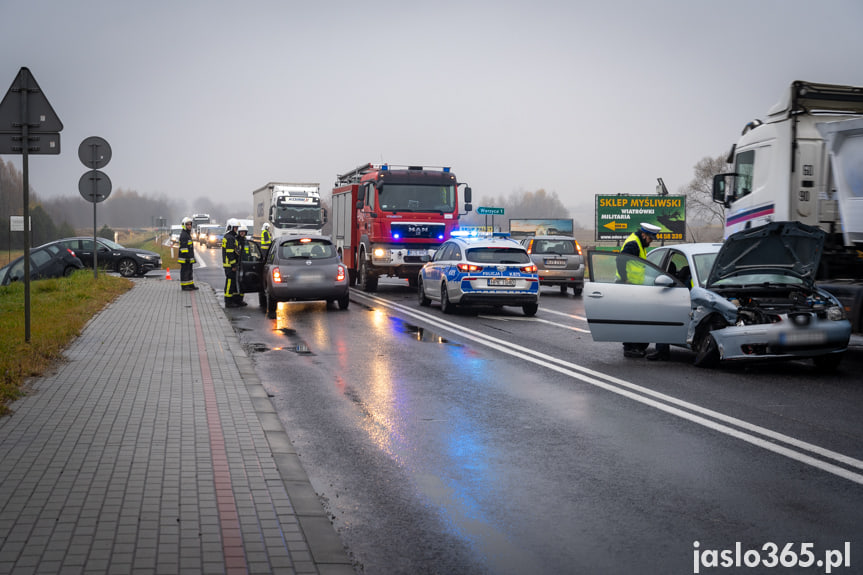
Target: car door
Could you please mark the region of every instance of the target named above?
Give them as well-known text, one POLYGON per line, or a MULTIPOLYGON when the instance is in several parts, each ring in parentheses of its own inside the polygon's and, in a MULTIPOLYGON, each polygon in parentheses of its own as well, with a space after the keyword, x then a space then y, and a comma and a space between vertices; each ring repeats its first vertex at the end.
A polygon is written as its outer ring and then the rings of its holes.
POLYGON ((240 278, 240 288, 243 293, 254 293, 262 290, 263 266, 264 268, 263 254, 258 243, 255 241, 246 239, 248 253, 242 256, 240 267, 241 271, 240 278))
POLYGON ((691 309, 690 292, 684 285, 651 263, 628 254, 602 251, 592 251, 587 254, 590 280, 585 284, 584 293, 585 314, 594 341, 609 341, 655 343, 686 344, 691 309), (619 258, 621 265, 629 264, 630 276, 640 279, 640 283, 621 283, 618 267, 619 258))
POLYGON ((435 253, 431 261, 423 269, 423 276, 424 288, 427 294, 435 294, 439 295, 439 284, 441 277, 441 266, 452 246, 452 243, 448 242, 441 246, 435 253))

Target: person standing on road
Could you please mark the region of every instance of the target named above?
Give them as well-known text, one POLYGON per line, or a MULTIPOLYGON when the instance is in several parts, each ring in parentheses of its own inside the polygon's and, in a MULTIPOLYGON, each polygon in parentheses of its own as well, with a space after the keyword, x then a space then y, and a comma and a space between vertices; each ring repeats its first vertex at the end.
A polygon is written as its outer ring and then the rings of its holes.
POLYGON ((179 256, 177 261, 180 265, 180 283, 182 291, 191 291, 200 289, 194 284, 193 277, 193 265, 195 262, 193 241, 191 235, 191 229, 193 222, 191 218, 185 217, 182 221, 182 230, 179 237, 179 256))
POLYGON ((261 246, 262 254, 265 261, 272 241, 272 235, 270 231, 270 222, 266 222, 262 225, 261 238, 261 246))
POLYGON ((249 246, 247 237, 248 231, 247 226, 243 225, 238 227, 237 234, 237 250, 239 262, 237 278, 237 293, 235 297, 235 301, 242 306, 248 305, 244 301, 244 294, 242 291, 242 286, 239 280, 243 271, 242 268, 242 261, 249 261, 249 246))
POLYGON ((239 250, 238 251, 237 235, 238 223, 236 219, 232 218, 228 220, 225 233, 222 240, 222 252, 223 266, 226 278, 224 294, 225 308, 240 307, 245 304, 239 303, 236 297, 238 290, 239 250))
MULTIPOLYGON (((621 248, 620 253, 626 253, 646 261, 646 250, 662 228, 648 223, 642 223, 639 229, 628 237, 621 248)), ((633 261, 618 257, 617 264, 617 274, 619 282, 640 285, 644 283, 644 268, 633 261)), ((623 342, 624 357, 641 358, 645 356, 649 343, 641 343, 623 342)))

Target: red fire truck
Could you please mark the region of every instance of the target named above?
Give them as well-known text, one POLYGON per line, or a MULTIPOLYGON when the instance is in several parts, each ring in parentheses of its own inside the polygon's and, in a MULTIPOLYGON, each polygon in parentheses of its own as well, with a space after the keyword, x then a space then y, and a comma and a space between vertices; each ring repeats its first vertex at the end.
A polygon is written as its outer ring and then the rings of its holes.
POLYGON ((349 270, 351 286, 357 284, 366 292, 377 290, 378 278, 384 276, 406 278, 411 286, 416 286, 419 270, 441 244, 458 228, 459 214, 458 188, 464 185, 464 212, 471 211, 471 189, 464 183, 459 183, 454 173, 447 167, 402 166, 365 164, 338 176, 332 195, 332 218, 334 239, 343 261, 349 270))

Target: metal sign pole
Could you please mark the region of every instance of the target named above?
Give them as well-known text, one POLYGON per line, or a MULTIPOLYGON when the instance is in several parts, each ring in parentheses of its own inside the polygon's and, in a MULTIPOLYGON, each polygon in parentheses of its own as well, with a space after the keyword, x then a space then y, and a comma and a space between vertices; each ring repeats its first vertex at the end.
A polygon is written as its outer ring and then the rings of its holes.
POLYGON ((25 340, 26 344, 30 342, 31 325, 30 276, 31 271, 30 252, 29 189, 29 118, 27 106, 29 82, 28 83, 29 74, 22 69, 21 100, 22 147, 23 161, 23 200, 24 222, 24 272, 25 340))

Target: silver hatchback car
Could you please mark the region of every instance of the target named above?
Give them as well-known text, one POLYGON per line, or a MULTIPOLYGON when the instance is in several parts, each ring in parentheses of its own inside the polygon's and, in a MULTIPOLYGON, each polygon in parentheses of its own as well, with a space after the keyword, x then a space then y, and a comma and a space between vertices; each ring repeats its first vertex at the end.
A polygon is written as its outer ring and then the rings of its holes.
POLYGON ((533 262, 537 266, 540 285, 559 286, 562 293, 566 293, 568 287, 577 295, 581 294, 583 289, 585 267, 581 246, 572 236, 550 235, 539 235, 523 239, 521 243, 525 247, 533 262))
POLYGON ((280 237, 271 245, 263 270, 263 290, 261 300, 263 305, 265 299, 268 317, 275 318, 278 302, 325 300, 328 305, 337 301, 340 309, 347 309, 349 305, 349 285, 346 267, 342 264, 334 244, 328 237, 316 236, 312 237, 280 237))

